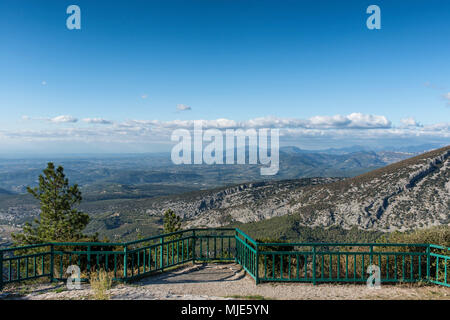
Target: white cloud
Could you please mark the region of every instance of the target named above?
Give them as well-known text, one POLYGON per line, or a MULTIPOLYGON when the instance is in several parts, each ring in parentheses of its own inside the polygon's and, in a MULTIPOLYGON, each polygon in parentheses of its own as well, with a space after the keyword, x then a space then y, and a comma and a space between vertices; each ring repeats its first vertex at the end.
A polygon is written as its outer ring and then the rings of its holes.
POLYGON ((426 87, 437 90, 443 90, 444 88, 443 86, 437 85, 428 81, 424 83, 425 87, 426 87))
POLYGON ((403 127, 419 127, 423 126, 412 117, 408 117, 408 118, 401 119, 400 122, 401 122, 403 127))
POLYGON ((432 131, 433 132, 450 132, 450 122, 440 122, 442 123, 431 124, 433 125, 428 125, 423 127, 423 130, 428 132, 432 131))
POLYGON ((348 116, 347 116, 350 121, 349 127, 358 128, 387 128, 391 127, 391 123, 385 116, 371 115, 367 115, 359 113, 353 113, 348 116))
MULTIPOLYGON (((309 119, 266 117, 250 119, 245 121, 239 121, 223 118, 212 120, 202 120, 203 128, 217 128, 221 129, 232 128, 296 128, 319 129, 378 129, 391 127, 391 123, 385 116, 370 115, 366 115, 359 113, 353 113, 346 116, 339 115, 331 116, 316 116, 309 119)), ((175 120, 164 122, 156 120, 133 120, 124 123, 125 126, 140 125, 144 125, 165 128, 192 128, 194 124, 194 120, 175 120)))
POLYGON ((316 116, 309 119, 308 127, 313 128, 357 128, 361 129, 378 128, 387 128, 391 127, 391 122, 384 116, 374 115, 370 115, 359 113, 354 113, 345 116, 341 115, 327 116, 316 116))
POLYGON ((78 119, 72 116, 68 115, 61 115, 56 117, 45 119, 47 120, 54 123, 75 123, 79 120, 78 119))
POLYGON ((177 111, 186 111, 191 110, 191 107, 183 104, 177 104, 177 108, 176 106, 177 111))
POLYGON ((450 107, 450 92, 449 92, 445 94, 444 93, 443 98, 447 101, 447 105, 449 105, 450 107))
MULTIPOLYGON (((392 126, 390 121, 384 116, 368 115, 357 113, 353 113, 349 115, 317 116, 307 119, 267 117, 255 118, 242 121, 222 118, 209 120, 203 120, 203 128, 231 129, 266 128, 279 128, 281 139, 286 139, 290 141, 320 141, 324 145, 328 142, 338 143, 358 140, 359 143, 374 141, 381 143, 390 139, 401 139, 410 141, 429 140, 450 141, 450 122, 445 122, 426 125, 421 125, 413 118, 402 119, 402 126, 392 126)), ((117 144, 128 143, 147 145, 154 143, 171 145, 170 136, 173 130, 181 128, 193 130, 195 120, 174 120, 170 121, 148 120, 129 120, 118 123, 99 118, 84 118, 82 122, 97 124, 109 124, 111 125, 82 127, 78 126, 62 127, 47 127, 40 130, 36 129, 16 130, 0 130, 0 140, 13 142, 26 141, 76 141, 80 142, 117 144)), ((50 119, 40 119, 57 123, 70 122, 76 122, 76 119, 70 116, 60 116, 50 119)), ((25 115, 23 119, 29 119, 25 115)))
MULTIPOLYGON (((385 116, 373 115, 369 115, 358 113, 353 113, 349 115, 319 116, 315 116, 308 119, 290 118, 281 118, 270 116, 257 118, 241 121, 223 118, 208 120, 201 120, 204 129, 213 128, 221 129, 254 128, 293 128, 316 129, 385 129, 391 127, 391 123, 385 116)), ((129 120, 116 125, 120 128, 129 128, 150 127, 156 130, 183 128, 189 129, 193 128, 195 120, 174 120, 170 121, 148 120, 129 120)), ((37 120, 44 120, 56 123, 63 123, 76 122, 79 120, 69 115, 63 115, 52 118, 37 118, 37 120)), ((113 124, 113 122, 102 118, 84 118, 82 121, 86 123, 97 124, 113 124)), ((22 119, 32 119, 24 115, 22 119)))
POLYGON ((72 116, 68 115, 62 115, 51 118, 46 117, 42 117, 34 118, 27 115, 24 115, 20 118, 23 120, 27 120, 25 121, 32 120, 43 121, 55 123, 74 123, 78 122, 78 119, 72 116))
POLYGON ((100 118, 85 118, 84 117, 83 122, 91 124, 111 124, 114 122, 100 118))

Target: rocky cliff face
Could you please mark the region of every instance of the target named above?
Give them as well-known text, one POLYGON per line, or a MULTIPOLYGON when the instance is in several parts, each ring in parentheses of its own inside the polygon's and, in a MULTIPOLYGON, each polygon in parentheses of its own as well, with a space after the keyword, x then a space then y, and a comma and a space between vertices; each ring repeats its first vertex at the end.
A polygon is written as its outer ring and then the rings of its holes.
POLYGON ((272 217, 290 214, 294 215, 302 226, 326 226, 337 225, 347 228, 355 226, 365 229, 388 231, 410 229, 442 224, 450 224, 450 146, 432 151, 353 178, 345 179, 306 179, 264 183, 245 184, 223 189, 199 192, 195 194, 171 197, 155 201, 147 210, 147 214, 160 215, 165 208, 171 208, 187 220, 188 226, 222 226, 234 221, 247 222, 258 221, 272 217))
POLYGON ((318 184, 329 183, 341 180, 337 178, 306 178, 295 180, 286 180, 274 182, 259 182, 249 183, 223 188, 196 192, 156 199, 147 205, 146 214, 160 216, 165 209, 170 208, 186 220, 188 226, 205 226, 216 227, 226 225, 234 221, 245 222, 257 221, 291 213, 289 202, 295 194, 295 190, 318 184))
POLYGON ((394 164, 357 177, 320 187, 313 187, 299 192, 298 198, 291 204, 294 211, 299 214, 299 218, 304 225, 321 225, 325 226, 338 225, 345 227, 356 225, 364 229, 374 229, 386 231, 410 229, 450 223, 450 146, 406 160, 394 164))

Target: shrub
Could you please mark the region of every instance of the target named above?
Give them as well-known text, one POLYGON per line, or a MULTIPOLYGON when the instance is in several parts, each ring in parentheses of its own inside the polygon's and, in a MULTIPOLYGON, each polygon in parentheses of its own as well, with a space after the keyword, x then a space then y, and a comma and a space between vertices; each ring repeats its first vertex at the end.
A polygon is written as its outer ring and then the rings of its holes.
POLYGON ((406 232, 399 232, 397 231, 383 236, 376 242, 383 243, 415 243, 434 244, 449 247, 450 245, 450 226, 437 226, 432 228, 424 229, 420 229, 412 231, 406 232))
MULTIPOLYGON (((421 229, 405 232, 394 232, 382 237, 377 241, 380 243, 399 243, 422 244, 432 244, 446 247, 450 247, 450 226, 436 226, 426 229, 421 229)), ((421 277, 424 278, 426 274, 427 267, 426 248, 419 248, 411 246, 405 247, 382 247, 378 248, 379 251, 404 252, 423 252, 424 254, 420 256, 420 261, 418 256, 406 258, 406 277, 411 276, 411 265, 412 263, 413 276, 418 278, 419 268, 421 271, 421 277)), ((430 275, 431 279, 438 280, 444 283, 445 279, 445 260, 441 259, 439 260, 432 256, 430 259, 430 275), (438 267, 435 265, 439 263, 438 267)), ((434 253, 449 256, 450 251, 432 248, 430 252, 434 253)), ((383 256, 381 268, 387 270, 386 257, 383 256)), ((397 277, 403 277, 403 271, 399 268, 397 270, 397 277)), ((388 272, 395 274, 392 263, 390 264, 388 272)))

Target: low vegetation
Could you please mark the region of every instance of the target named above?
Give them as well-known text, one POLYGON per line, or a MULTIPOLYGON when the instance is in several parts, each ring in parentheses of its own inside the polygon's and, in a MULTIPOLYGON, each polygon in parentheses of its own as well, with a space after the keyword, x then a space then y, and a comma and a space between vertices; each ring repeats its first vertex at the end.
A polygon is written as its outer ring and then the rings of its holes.
POLYGON ((434 244, 443 246, 450 247, 450 226, 437 226, 432 228, 413 230, 415 231, 403 232, 395 232, 384 235, 378 239, 378 242, 383 243, 415 243, 434 244))
POLYGON ((91 272, 90 277, 90 285, 93 292, 93 298, 97 300, 109 300, 110 298, 109 290, 111 289, 112 285, 112 279, 113 279, 112 275, 104 270, 101 270, 97 272, 91 272))
POLYGON ((256 222, 243 224, 238 222, 229 226, 232 227, 238 227, 254 238, 268 238, 277 239, 282 241, 301 242, 353 242, 357 243, 366 242, 374 242, 385 234, 379 231, 363 230, 354 227, 350 229, 345 229, 338 226, 333 226, 328 228, 318 227, 311 227, 301 226, 297 221, 295 216, 288 215, 256 222))

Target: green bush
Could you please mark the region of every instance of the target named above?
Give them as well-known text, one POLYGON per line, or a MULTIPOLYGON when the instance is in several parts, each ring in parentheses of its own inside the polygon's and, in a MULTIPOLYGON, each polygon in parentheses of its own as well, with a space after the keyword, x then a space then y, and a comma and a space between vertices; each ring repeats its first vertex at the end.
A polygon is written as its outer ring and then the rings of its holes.
POLYGON ((380 243, 415 243, 432 244, 450 247, 450 226, 437 226, 432 228, 424 229, 420 229, 408 232, 398 232, 398 231, 388 234, 383 235, 377 242, 380 243))

